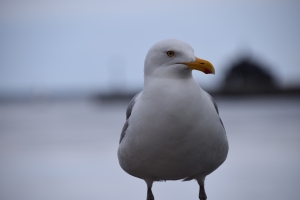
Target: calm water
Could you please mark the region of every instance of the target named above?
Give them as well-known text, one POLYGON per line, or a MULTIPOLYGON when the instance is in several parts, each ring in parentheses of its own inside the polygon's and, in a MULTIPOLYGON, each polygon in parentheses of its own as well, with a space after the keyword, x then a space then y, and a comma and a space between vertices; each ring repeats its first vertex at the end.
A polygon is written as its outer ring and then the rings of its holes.
MULTIPOLYGON (((125 118, 126 103, 104 105, 86 101, 62 102, 0 104, 0 200, 87 200, 102 199, 106 200, 127 199, 146 199, 146 185, 142 180, 132 177, 124 172, 119 166, 116 154, 118 145, 119 137, 125 118)), ((228 135, 230 146, 229 156, 224 164, 206 179, 206 188, 209 200, 227 199, 232 200, 280 200, 284 199, 293 200, 298 200, 300 195, 300 98, 261 98, 259 99, 217 99, 221 115, 228 135)), ((163 200, 167 199, 178 200, 187 199, 196 200, 198 195, 198 187, 196 182, 167 181, 155 183, 153 189, 154 194, 157 200, 163 200)))

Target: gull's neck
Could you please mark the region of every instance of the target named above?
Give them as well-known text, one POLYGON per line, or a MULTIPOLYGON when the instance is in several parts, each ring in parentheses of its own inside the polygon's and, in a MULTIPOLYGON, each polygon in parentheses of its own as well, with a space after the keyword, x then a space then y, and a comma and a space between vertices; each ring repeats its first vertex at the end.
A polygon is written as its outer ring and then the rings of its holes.
POLYGON ((173 70, 159 70, 153 71, 150 73, 146 71, 144 73, 144 84, 146 84, 146 82, 158 80, 162 80, 161 79, 168 81, 166 80, 179 80, 177 81, 184 80, 193 79, 192 72, 191 70, 187 69, 183 70, 179 70, 181 71, 173 70))
POLYGON ((189 74, 184 75, 186 76, 175 77, 177 76, 166 76, 168 77, 160 76, 149 76, 145 75, 144 82, 144 87, 143 91, 147 93, 150 92, 150 93, 159 91, 172 90, 183 91, 187 89, 187 87, 196 88, 200 89, 199 88, 199 84, 196 82, 191 73, 189 74))

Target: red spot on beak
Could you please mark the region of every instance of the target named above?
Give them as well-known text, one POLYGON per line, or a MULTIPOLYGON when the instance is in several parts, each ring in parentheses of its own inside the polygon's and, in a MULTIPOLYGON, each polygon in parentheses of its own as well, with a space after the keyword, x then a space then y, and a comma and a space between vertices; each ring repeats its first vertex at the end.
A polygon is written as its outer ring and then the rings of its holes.
POLYGON ((206 74, 208 74, 212 73, 209 69, 205 69, 202 71, 206 74))

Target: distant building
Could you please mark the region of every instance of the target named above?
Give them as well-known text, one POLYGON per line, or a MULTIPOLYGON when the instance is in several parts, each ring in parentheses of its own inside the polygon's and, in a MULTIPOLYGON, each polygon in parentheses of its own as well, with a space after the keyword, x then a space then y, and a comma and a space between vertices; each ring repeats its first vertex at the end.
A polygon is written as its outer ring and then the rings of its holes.
POLYGON ((231 66, 229 68, 226 74, 223 85, 221 89, 221 93, 226 94, 253 94, 272 93, 278 90, 275 78, 273 76, 263 65, 256 61, 255 61, 249 57, 243 57, 240 59, 231 66))

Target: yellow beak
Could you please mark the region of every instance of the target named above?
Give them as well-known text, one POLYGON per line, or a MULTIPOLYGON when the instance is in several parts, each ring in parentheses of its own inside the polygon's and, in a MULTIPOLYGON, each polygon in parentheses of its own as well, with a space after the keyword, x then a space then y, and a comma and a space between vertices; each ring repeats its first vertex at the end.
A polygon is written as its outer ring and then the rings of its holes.
POLYGON ((183 63, 181 64, 185 64, 189 69, 193 69, 201 71, 206 74, 215 74, 215 70, 213 66, 210 62, 196 57, 196 60, 193 62, 189 62, 183 63))

